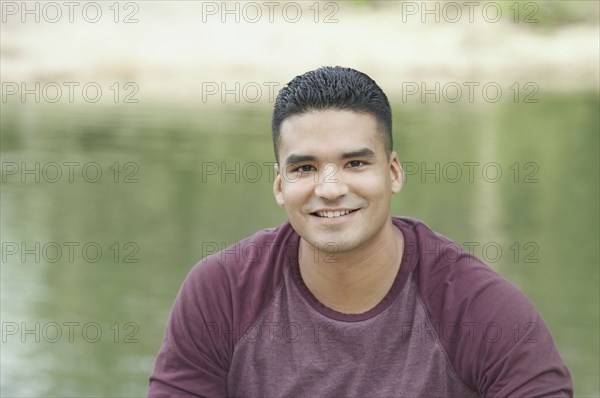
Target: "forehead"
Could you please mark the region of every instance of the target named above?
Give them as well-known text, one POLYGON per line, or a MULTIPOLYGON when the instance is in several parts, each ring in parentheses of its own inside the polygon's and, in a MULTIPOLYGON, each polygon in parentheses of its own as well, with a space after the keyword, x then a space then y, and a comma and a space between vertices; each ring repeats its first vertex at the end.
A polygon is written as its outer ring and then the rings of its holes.
POLYGON ((330 109, 311 111, 286 118, 282 123, 280 129, 280 139, 279 152, 282 157, 291 152, 311 155, 316 157, 352 151, 358 148, 369 148, 377 154, 385 152, 384 139, 378 128, 378 123, 373 115, 347 110, 337 110, 330 109))

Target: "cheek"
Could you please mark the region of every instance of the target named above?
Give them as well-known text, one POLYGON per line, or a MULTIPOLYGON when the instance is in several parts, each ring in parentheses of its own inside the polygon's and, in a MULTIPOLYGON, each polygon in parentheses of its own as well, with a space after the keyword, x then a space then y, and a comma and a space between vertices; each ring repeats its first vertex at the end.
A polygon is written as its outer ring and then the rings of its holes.
POLYGON ((356 181, 355 187, 357 192, 360 192, 363 196, 368 197, 372 197, 382 199, 382 193, 391 192, 391 182, 383 176, 379 173, 366 173, 354 181, 356 181))
POLYGON ((305 201, 307 197, 310 193, 311 186, 303 181, 299 180, 297 181, 293 181, 285 182, 282 186, 282 193, 284 198, 287 205, 296 205, 305 201))

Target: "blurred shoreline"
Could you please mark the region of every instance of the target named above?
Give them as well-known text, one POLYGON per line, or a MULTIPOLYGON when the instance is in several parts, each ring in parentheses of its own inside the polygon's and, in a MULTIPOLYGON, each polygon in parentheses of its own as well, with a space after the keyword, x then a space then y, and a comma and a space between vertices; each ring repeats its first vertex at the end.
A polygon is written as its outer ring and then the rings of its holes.
MULTIPOLYGON (((14 83, 97 82, 103 84, 135 82, 144 100, 151 102, 176 101, 209 102, 206 90, 247 90, 255 99, 257 90, 263 90, 257 102, 272 102, 272 89, 276 92, 294 76, 324 64, 349 66, 369 73, 390 95, 400 95, 410 85, 426 88, 452 83, 466 88, 465 83, 476 82, 483 84, 495 82, 506 88, 515 83, 534 83, 544 90, 558 91, 597 88, 599 80, 599 24, 585 22, 564 24, 542 30, 543 19, 536 23, 515 23, 505 11, 504 18, 492 23, 475 14, 472 22, 465 17, 455 23, 425 15, 426 23, 417 15, 407 15, 406 5, 399 2, 380 2, 368 6, 338 1, 331 23, 325 23, 324 7, 317 18, 310 2, 301 3, 304 17, 293 23, 275 12, 272 23, 263 15, 261 20, 252 23, 242 7, 236 16, 223 12, 207 14, 207 3, 219 6, 217 2, 137 2, 136 23, 115 23, 104 8, 104 18, 96 23, 85 22, 75 12, 72 24, 64 18, 54 24, 43 20, 38 23, 23 23, 16 14, 3 23, 0 50, 2 57, 1 80, 14 83)), ((578 2, 593 12, 597 14, 598 2, 578 2)))

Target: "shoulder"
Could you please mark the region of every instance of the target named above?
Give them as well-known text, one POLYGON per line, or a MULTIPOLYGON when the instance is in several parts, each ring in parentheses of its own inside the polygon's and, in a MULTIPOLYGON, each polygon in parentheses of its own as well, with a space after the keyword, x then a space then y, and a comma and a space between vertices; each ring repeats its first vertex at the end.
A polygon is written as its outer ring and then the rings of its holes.
POLYGON ((394 223, 401 224, 401 229, 410 231, 406 249, 414 264, 410 271, 412 282, 416 284, 419 296, 426 308, 429 317, 437 321, 474 320, 495 320, 508 317, 516 320, 522 317, 539 317, 537 310, 521 290, 478 258, 448 238, 434 231, 421 221, 409 218, 397 218, 394 223))
POLYGON ((404 232, 407 257, 412 266, 409 271, 422 299, 431 304, 440 299, 456 301, 465 300, 475 296, 495 296, 499 294, 519 300, 525 298, 521 291, 505 278, 485 264, 482 260, 465 250, 457 243, 443 235, 433 230, 420 220, 406 217, 394 217, 394 223, 404 232))
POLYGON ((521 290, 472 254, 462 249, 459 245, 415 219, 400 218, 393 221, 408 235, 413 247, 407 247, 414 264, 411 270, 411 282, 416 285, 417 293, 439 342, 444 350, 453 369, 468 387, 485 395, 502 396, 526 395, 531 396, 566 396, 571 390, 569 373, 559 355, 551 335, 537 309, 521 290), (526 372, 518 371, 527 368, 526 372))
POLYGON ((213 282, 224 279, 231 283, 240 283, 244 279, 254 279, 258 276, 265 276, 260 271, 288 264, 290 256, 295 255, 293 250, 296 234, 287 220, 286 222, 277 227, 264 229, 221 250, 213 252, 202 259, 191 269, 186 279, 213 282))
POLYGON ((235 345, 245 331, 245 326, 253 322, 264 307, 268 305, 281 279, 280 269, 286 266, 286 251, 291 247, 288 243, 294 240, 294 231, 287 222, 278 227, 261 231, 223 250, 210 255, 199 262, 190 270, 183 283, 173 305, 161 347, 152 376, 149 396, 224 396, 226 392, 227 375, 235 345))
POLYGON ((297 255, 297 235, 287 220, 286 222, 275 228, 264 229, 224 249, 214 253, 199 261, 190 271, 186 277, 180 292, 180 296, 189 298, 198 303, 207 314, 218 314, 221 322, 225 317, 228 324, 248 324, 269 303, 282 281, 283 276, 282 271, 289 263, 291 257, 297 255))

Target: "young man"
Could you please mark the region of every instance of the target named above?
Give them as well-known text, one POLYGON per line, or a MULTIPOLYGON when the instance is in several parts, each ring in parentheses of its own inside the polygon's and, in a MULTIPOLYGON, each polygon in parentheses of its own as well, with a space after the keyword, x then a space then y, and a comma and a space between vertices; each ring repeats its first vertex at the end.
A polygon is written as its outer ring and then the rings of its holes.
POLYGON ((386 95, 366 74, 347 68, 325 67, 297 77, 281 90, 275 103, 272 128, 277 165, 274 192, 277 203, 285 209, 290 220, 276 228, 264 230, 200 262, 189 273, 174 304, 150 384, 149 396, 348 397, 572 397, 571 378, 541 317, 522 292, 477 259, 415 219, 390 216, 391 195, 400 192, 404 175, 398 157, 392 149, 391 112, 386 95))

